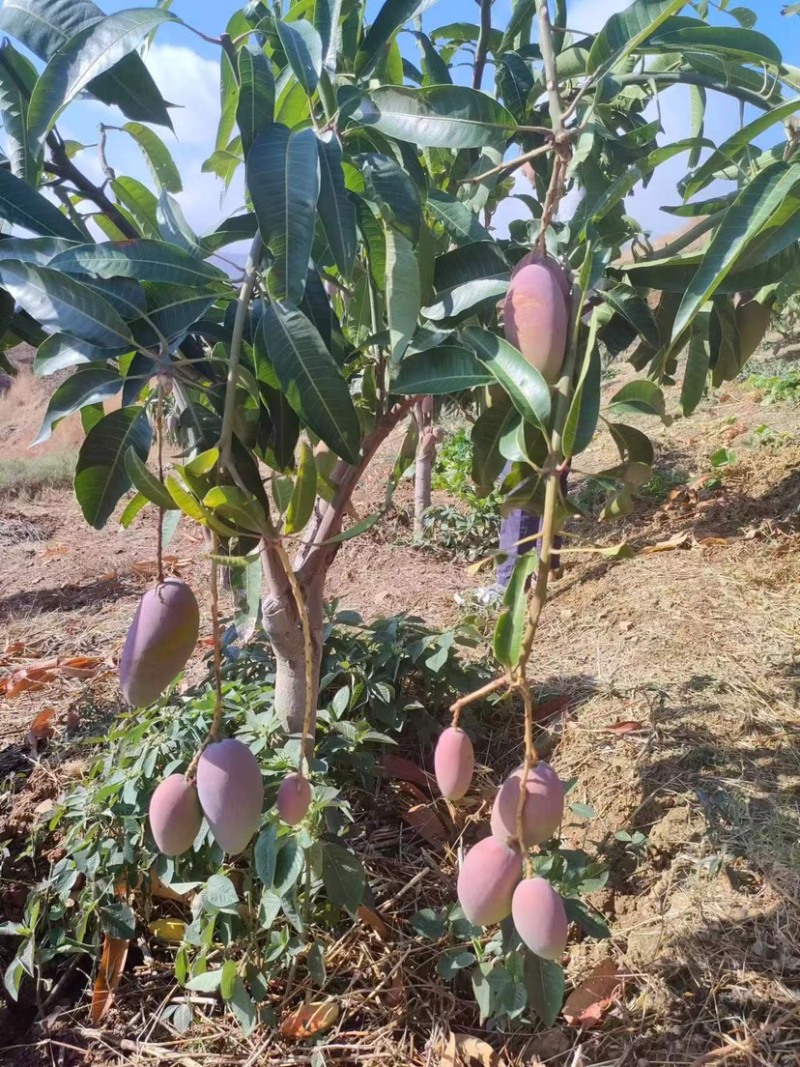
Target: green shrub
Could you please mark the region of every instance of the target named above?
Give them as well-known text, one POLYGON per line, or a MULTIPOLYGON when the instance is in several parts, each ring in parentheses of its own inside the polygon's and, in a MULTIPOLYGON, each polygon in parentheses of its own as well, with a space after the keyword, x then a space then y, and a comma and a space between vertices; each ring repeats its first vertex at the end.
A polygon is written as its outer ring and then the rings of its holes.
POLYGON ((31 497, 46 489, 66 488, 72 484, 77 457, 77 452, 69 450, 50 454, 0 459, 0 493, 11 496, 27 495, 31 497))

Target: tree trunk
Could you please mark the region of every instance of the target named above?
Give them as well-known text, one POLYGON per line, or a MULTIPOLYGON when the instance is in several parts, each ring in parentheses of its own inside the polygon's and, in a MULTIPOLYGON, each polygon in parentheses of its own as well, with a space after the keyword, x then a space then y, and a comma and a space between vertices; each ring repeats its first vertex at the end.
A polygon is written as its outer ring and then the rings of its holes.
POLYGON ((437 437, 433 424, 433 397, 425 397, 414 405, 413 414, 419 428, 419 440, 415 470, 414 538, 420 540, 424 533, 424 513, 431 505, 432 500, 431 493, 432 472, 436 456, 437 437))
MULTIPOLYGON (((285 594, 279 597, 269 596, 263 605, 263 623, 276 660, 275 707, 283 729, 290 735, 302 735, 307 699, 307 683, 303 632, 288 582, 285 594)), ((325 571, 313 574, 311 581, 301 586, 305 598, 313 647, 313 673, 314 712, 316 712, 323 644, 323 600, 325 571)), ((309 726, 313 734, 316 715, 315 713, 309 726)))

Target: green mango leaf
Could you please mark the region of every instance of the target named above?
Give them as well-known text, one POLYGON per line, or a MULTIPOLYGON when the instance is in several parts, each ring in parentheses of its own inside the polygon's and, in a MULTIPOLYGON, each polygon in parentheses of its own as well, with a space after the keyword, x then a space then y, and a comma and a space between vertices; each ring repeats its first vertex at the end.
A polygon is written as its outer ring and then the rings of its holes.
POLYGON ((177 200, 166 191, 162 191, 156 205, 156 221, 159 235, 168 241, 182 249, 191 256, 202 261, 206 256, 206 252, 200 243, 197 236, 189 225, 177 200))
POLYGON ((472 314, 479 308, 497 303, 498 298, 506 293, 509 284, 507 280, 484 278, 465 283, 452 288, 438 291, 434 302, 421 309, 423 316, 434 322, 455 320, 467 314, 472 314))
POLYGON ((69 273, 94 275, 100 278, 126 277, 151 282, 167 282, 189 286, 202 286, 227 280, 223 272, 212 265, 196 259, 179 247, 162 241, 140 239, 121 242, 106 242, 74 246, 56 255, 51 264, 53 269, 69 273))
POLYGON ((126 471, 134 488, 148 500, 160 508, 166 510, 175 510, 177 506, 165 486, 149 469, 134 447, 129 447, 125 454, 124 461, 126 471))
POLYGON ((211 253, 229 244, 244 240, 251 241, 258 229, 255 213, 249 213, 233 216, 225 220, 213 231, 202 237, 202 245, 211 253))
POLYGON ((504 595, 503 608, 495 625, 493 637, 493 651, 496 661, 509 670, 518 663, 527 619, 528 581, 538 568, 540 558, 532 545, 525 545, 520 549, 525 553, 517 559, 504 595))
POLYGON ((131 342, 130 328, 109 303, 79 282, 53 269, 15 261, 0 261, 0 275, 3 285, 29 314, 47 330, 70 333, 93 344, 117 347, 131 342))
POLYGON ((677 341, 704 303, 714 294, 753 239, 769 222, 771 217, 779 211, 787 198, 795 196, 800 185, 800 164, 789 165, 778 163, 764 170, 743 187, 724 217, 708 246, 696 274, 684 295, 673 325, 672 341, 677 341))
POLYGON ((265 511, 255 497, 246 493, 235 485, 213 486, 206 494, 202 501, 203 507, 218 514, 226 522, 235 523, 238 527, 256 534, 263 533, 266 523, 265 511))
POLYGON ((7 238, 0 241, 0 260, 11 259, 33 263, 39 266, 48 266, 57 255, 74 247, 75 243, 62 238, 48 237, 39 238, 7 238))
POLYGON ((58 237, 73 241, 84 241, 85 237, 52 202, 33 189, 20 178, 6 170, 0 170, 0 218, 11 224, 46 237, 58 237))
POLYGON ((77 365, 106 362, 109 358, 117 358, 130 349, 119 348, 110 350, 107 346, 98 347, 65 334, 56 333, 47 337, 37 350, 33 365, 34 374, 43 377, 77 365))
POLYGON ((42 158, 40 146, 30 135, 27 122, 28 104, 38 75, 33 65, 6 40, 0 46, 0 116, 6 136, 5 149, 14 175, 32 187, 36 187, 41 168, 42 158))
POLYGON ((175 16, 160 8, 126 10, 104 18, 82 29, 56 52, 46 65, 35 86, 28 109, 28 123, 31 137, 40 140, 49 132, 63 108, 100 75, 108 71, 127 55, 133 52, 150 32, 165 21, 175 21, 175 16))
POLYGON ((273 121, 275 101, 275 85, 270 61, 261 49, 254 49, 246 45, 240 50, 238 60, 240 85, 236 110, 236 121, 240 131, 244 153, 247 154, 256 136, 262 129, 273 121))
POLYGON ((380 513, 374 513, 366 516, 343 531, 338 534, 331 537, 324 541, 319 542, 319 546, 326 546, 343 542, 359 536, 373 527, 379 521, 381 517, 380 513))
POLYGON ((402 395, 447 395, 488 384, 494 380, 492 375, 470 350, 453 345, 444 345, 428 351, 407 355, 398 364, 390 380, 390 392, 402 395))
POLYGON ((277 841, 277 826, 273 824, 268 826, 259 834, 254 847, 254 861, 256 873, 264 888, 268 889, 272 887, 274 880, 278 850, 277 841))
POLYGON ((292 495, 287 508, 284 529, 286 534, 294 534, 303 530, 313 514, 317 491, 317 471, 313 451, 306 442, 302 441, 300 445, 300 454, 297 475, 294 484, 292 495))
POLYGON ((120 526, 124 529, 128 529, 139 514, 149 503, 148 499, 141 493, 137 492, 131 499, 124 509, 120 517, 120 526))
POLYGON ((656 350, 660 345, 660 337, 658 325, 654 316, 644 297, 636 290, 629 286, 620 283, 602 291, 601 295, 604 301, 625 318, 642 338, 656 350))
POLYGON ((518 350, 506 341, 487 330, 477 327, 468 327, 462 331, 462 339, 473 348, 479 358, 507 393, 515 407, 522 417, 535 425, 544 426, 550 415, 550 389, 540 373, 527 362, 518 350))
POLYGON ((101 402, 105 399, 116 394, 122 388, 123 380, 117 370, 105 365, 79 369, 57 388, 50 398, 41 426, 32 446, 40 444, 50 438, 53 429, 60 420, 87 405, 101 402))
POLYGON ((575 389, 562 436, 562 449, 566 459, 583 452, 591 443, 598 423, 601 397, 602 364, 599 350, 592 335, 585 356, 578 382, 575 389))
POLYGON ((356 216, 355 207, 346 190, 342 168, 342 148, 335 132, 317 134, 320 174, 320 182, 318 202, 319 217, 335 262, 343 277, 347 279, 351 277, 357 249, 356 216))
POLYGON ((194 287, 181 286, 170 283, 145 283, 147 294, 147 313, 149 321, 141 319, 130 324, 137 340, 142 347, 150 348, 158 347, 160 339, 156 330, 170 341, 183 337, 192 325, 206 313, 215 299, 215 294, 203 292, 194 287))
POLYGON ((437 189, 432 189, 427 193, 426 208, 428 214, 443 227, 448 236, 458 245, 466 245, 478 242, 491 242, 491 235, 480 223, 476 214, 465 204, 449 194, 437 189))
POLYGON ((362 153, 352 157, 353 164, 358 167, 365 182, 365 198, 373 203, 382 219, 397 229, 415 245, 419 242, 422 219, 422 205, 419 191, 413 180, 394 159, 379 153, 362 153))
POLYGON ((292 71, 307 95, 312 95, 317 87, 322 66, 322 41, 317 31, 311 23, 301 19, 293 22, 276 21, 275 26, 281 43, 292 71))
POLYGON ((781 67, 782 59, 780 50, 771 38, 759 32, 739 27, 721 26, 712 26, 700 20, 680 19, 665 23, 658 32, 649 37, 643 50, 660 55, 671 51, 683 54, 698 52, 732 57, 747 63, 765 64, 775 67, 781 67))
POLYGON ((423 75, 423 85, 446 84, 452 84, 452 79, 448 65, 438 53, 430 38, 424 33, 414 29, 411 33, 417 41, 421 56, 421 63, 423 75))
POLYGON ((324 840, 320 843, 322 848, 322 879, 328 897, 331 902, 343 907, 352 913, 356 911, 363 900, 366 887, 366 876, 362 863, 356 855, 340 845, 330 841, 324 840))
POLYGON ((154 194, 142 183, 136 179, 128 176, 123 176, 110 181, 110 187, 116 198, 129 214, 144 236, 156 239, 160 237, 157 214, 158 200, 154 194))
POLYGON ((528 1005, 546 1026, 553 1026, 561 1010, 564 998, 565 984, 564 971, 560 964, 554 961, 546 960, 526 949, 524 961, 524 982, 528 997, 528 1005))
POLYGON ((656 415, 663 418, 665 414, 665 402, 662 390, 655 383, 644 379, 629 382, 614 394, 608 404, 608 410, 614 414, 621 414, 626 413, 656 415))
POLYGON ((386 284, 385 293, 390 340, 391 361, 394 365, 401 359, 416 329, 420 310, 420 283, 417 259, 411 242, 391 226, 385 226, 386 268, 386 284))
POLYGON ((140 123, 134 122, 128 122, 123 127, 139 147, 154 179, 159 188, 174 193, 182 192, 182 183, 180 173, 167 147, 158 135, 153 131, 140 123))
POLYGON ((385 0, 362 43, 356 59, 356 74, 364 78, 371 74, 383 57, 387 46, 399 28, 420 14, 432 4, 435 0, 385 0))
POLYGON ((622 11, 611 16, 593 41, 587 61, 587 72, 592 73, 607 64, 617 67, 657 30, 661 24, 685 6, 684 0, 637 0, 622 11))
POLYGON ((684 415, 689 415, 694 411, 702 399, 706 388, 710 363, 710 343, 709 338, 711 318, 711 310, 701 310, 694 319, 690 334, 680 398, 681 409, 684 415))
MULTIPOLYGON (((797 111, 796 99, 780 104, 738 129, 720 145, 686 181, 684 194, 687 198, 693 196, 710 182, 716 174, 733 160, 737 160, 759 135, 778 122, 783 123, 797 111)), ((711 212, 704 210, 704 215, 711 212)))
POLYGON ((151 428, 143 407, 131 406, 114 411, 106 415, 90 430, 81 447, 76 467, 74 483, 75 494, 85 519, 93 528, 102 529, 119 501, 130 487, 130 480, 125 465, 125 456, 129 448, 133 448, 142 460, 146 459, 152 440, 151 428))
POLYGON ((478 418, 472 427, 471 440, 473 447, 472 476, 477 486, 485 492, 493 489, 505 465, 506 460, 500 450, 500 444, 503 439, 519 422, 519 414, 505 393, 494 399, 491 405, 478 418))
MULTIPOLYGON (((72 41, 78 33, 103 19, 105 13, 91 0, 5 0, 0 15, 0 30, 16 38, 41 59, 47 61, 72 41)), ((128 119, 171 127, 167 106, 141 56, 132 51, 104 73, 92 78, 87 88, 99 100, 106 104, 118 106, 128 119)))
POLYGON ((641 463, 651 466, 654 460, 654 449, 651 441, 646 435, 636 428, 620 423, 608 423, 608 428, 620 453, 621 458, 626 462, 641 463))
POLYGON ((356 463, 359 455, 361 434, 359 421, 345 378, 313 325, 300 310, 275 302, 266 306, 259 326, 265 351, 281 385, 281 389, 296 413, 334 452, 350 463, 356 463))
POLYGON ((384 87, 376 89, 362 101, 358 120, 362 125, 371 126, 391 137, 410 142, 421 148, 446 148, 457 149, 483 147, 488 143, 501 144, 515 132, 516 124, 511 113, 488 95, 468 87, 445 85, 414 89, 403 87, 384 87))
POLYGON ((264 128, 255 138, 246 162, 247 185, 255 210, 262 238, 275 258, 268 279, 269 290, 276 299, 298 305, 303 297, 313 241, 317 201, 319 193, 319 165, 316 134, 309 128, 294 133, 278 122, 264 128))

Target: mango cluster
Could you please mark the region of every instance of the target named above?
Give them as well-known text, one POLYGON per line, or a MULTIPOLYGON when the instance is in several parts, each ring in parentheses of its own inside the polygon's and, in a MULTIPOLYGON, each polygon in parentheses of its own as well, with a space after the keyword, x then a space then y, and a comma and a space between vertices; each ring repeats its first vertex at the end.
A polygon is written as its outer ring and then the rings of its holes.
MULTIPOLYGON (((150 827, 159 850, 170 857, 189 851, 199 832, 204 815, 215 840, 228 854, 237 855, 245 849, 261 824, 264 799, 263 779, 258 762, 249 747, 237 739, 227 739, 207 745, 197 763, 196 782, 179 773, 172 774, 159 784, 151 799, 149 809, 150 827)), ((312 801, 312 785, 303 775, 293 771, 282 780, 275 804, 280 818, 290 826, 298 825, 306 815, 312 801)))
MULTIPOLYGON (((551 838, 558 830, 564 810, 564 787, 555 770, 547 763, 540 761, 530 768, 526 777, 521 819, 522 841, 519 836, 517 816, 525 767, 519 767, 502 783, 495 797, 491 818, 491 835, 478 842, 466 855, 459 874, 457 887, 458 899, 468 920, 476 925, 485 926, 501 922, 511 915, 518 934, 527 947, 543 958, 555 960, 563 954, 567 943, 568 921, 563 900, 546 879, 539 877, 523 878, 523 852, 551 838)), ((461 799, 469 789, 474 771, 474 750, 468 735, 458 727, 449 727, 439 736, 434 756, 435 775, 442 794, 449 800, 461 799)))

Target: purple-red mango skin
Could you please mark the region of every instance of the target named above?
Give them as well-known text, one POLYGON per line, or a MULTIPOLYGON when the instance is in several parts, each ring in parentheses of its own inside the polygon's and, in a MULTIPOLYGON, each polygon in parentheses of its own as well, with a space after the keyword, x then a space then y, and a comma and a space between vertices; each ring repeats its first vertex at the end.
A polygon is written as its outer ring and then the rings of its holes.
POLYGON ((264 796, 263 781, 259 764, 250 749, 238 740, 228 739, 210 745, 202 752, 197 769, 197 788, 201 806, 216 841, 228 854, 235 855, 243 851, 260 824, 264 796))
POLYGON ((525 359, 552 385, 557 381, 565 357, 569 317, 569 291, 567 279, 560 267, 553 262, 532 254, 523 259, 512 274, 504 305, 504 329, 507 340, 520 350, 525 359))
POLYGON ((520 937, 529 949, 544 959, 559 960, 565 951, 568 934, 568 921, 563 900, 546 879, 535 877, 523 881, 515 888, 512 904, 512 914, 514 925, 520 937))
POLYGON ((434 767, 437 783, 443 796, 450 800, 459 800, 467 793, 472 780, 474 765, 474 752, 472 743, 468 735, 458 727, 449 727, 443 731, 438 740, 434 754, 434 767))
POLYGON ((486 926, 501 922, 511 913, 514 890, 522 877, 522 861, 520 851, 501 842, 491 835, 477 843, 466 855, 458 878, 457 889, 458 898, 467 919, 475 925, 486 926))
POLYGON ((142 597, 127 635, 120 661, 120 681, 123 694, 128 703, 136 707, 149 706, 160 696, 186 664, 197 642, 199 631, 199 607, 191 588, 179 578, 168 578, 142 597))
POLYGON ((277 793, 276 804, 279 815, 283 822, 291 826, 295 826, 301 822, 307 813, 312 799, 312 790, 310 782, 303 776, 296 772, 292 772, 283 779, 277 793))
MULTIPOLYGON (((523 812, 523 832, 525 836, 524 847, 531 847, 549 839, 555 834, 562 820, 564 805, 564 792, 563 785, 552 767, 541 760, 529 772, 527 783, 527 796, 523 812)), ((491 817, 491 827, 493 835, 502 841, 517 837, 517 826, 516 821, 522 768, 518 768, 501 786, 496 796, 491 817)))
POLYGON ((202 821, 202 813, 195 784, 187 782, 183 774, 176 773, 169 776, 156 788, 149 805, 149 817, 151 829, 158 848, 164 855, 174 857, 188 851, 199 832, 202 821))

